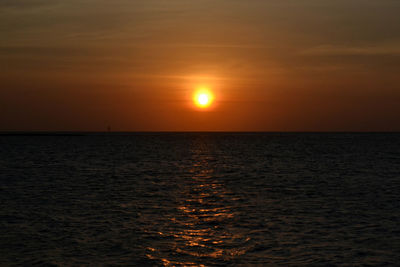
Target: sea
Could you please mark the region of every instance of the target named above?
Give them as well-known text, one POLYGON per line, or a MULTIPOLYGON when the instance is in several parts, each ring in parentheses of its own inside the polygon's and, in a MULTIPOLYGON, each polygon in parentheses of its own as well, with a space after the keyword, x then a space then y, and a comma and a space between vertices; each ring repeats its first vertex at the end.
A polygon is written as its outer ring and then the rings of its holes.
POLYGON ((256 266, 400 266, 400 133, 207 133, 13 133, 0 135, 0 266, 256 266))

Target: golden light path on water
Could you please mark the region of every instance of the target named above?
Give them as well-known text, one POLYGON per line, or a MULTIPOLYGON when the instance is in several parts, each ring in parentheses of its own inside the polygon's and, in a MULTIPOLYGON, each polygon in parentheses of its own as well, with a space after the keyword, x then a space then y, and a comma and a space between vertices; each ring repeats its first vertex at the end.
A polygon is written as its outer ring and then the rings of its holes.
POLYGON ((169 253, 163 252, 169 249, 162 247, 147 247, 148 252, 147 257, 153 260, 161 260, 164 266, 205 266, 199 263, 209 258, 218 259, 222 261, 229 260, 246 252, 246 248, 242 245, 251 239, 242 234, 229 230, 236 215, 231 204, 236 201, 235 196, 227 189, 222 181, 214 177, 214 169, 209 167, 209 161, 214 161, 213 157, 208 152, 206 144, 196 144, 192 150, 192 159, 193 163, 190 172, 192 175, 187 183, 182 187, 183 191, 176 197, 179 204, 176 208, 177 212, 175 215, 170 217, 166 228, 170 231, 159 232, 159 235, 168 239, 173 238, 173 244, 169 253))

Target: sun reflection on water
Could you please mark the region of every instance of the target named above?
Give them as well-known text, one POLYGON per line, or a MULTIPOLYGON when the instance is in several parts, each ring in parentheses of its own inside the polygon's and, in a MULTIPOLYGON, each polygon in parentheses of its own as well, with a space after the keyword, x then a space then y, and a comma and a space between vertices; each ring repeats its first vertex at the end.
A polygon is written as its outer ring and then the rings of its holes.
POLYGON ((173 238, 172 245, 170 253, 163 253, 154 248, 150 249, 148 257, 152 259, 158 258, 152 255, 159 254, 162 264, 166 266, 174 266, 178 265, 191 266, 191 265, 202 266, 200 263, 206 262, 207 258, 226 260, 245 253, 246 251, 243 247, 236 244, 246 242, 250 240, 240 234, 234 234, 232 230, 233 224, 236 214, 231 204, 235 201, 234 196, 226 187, 223 181, 214 175, 214 167, 209 164, 213 158, 205 143, 201 143, 200 147, 198 143, 194 145, 192 152, 192 163, 189 172, 193 175, 183 183, 180 192, 177 192, 177 201, 176 214, 168 218, 167 231, 163 235, 173 238))

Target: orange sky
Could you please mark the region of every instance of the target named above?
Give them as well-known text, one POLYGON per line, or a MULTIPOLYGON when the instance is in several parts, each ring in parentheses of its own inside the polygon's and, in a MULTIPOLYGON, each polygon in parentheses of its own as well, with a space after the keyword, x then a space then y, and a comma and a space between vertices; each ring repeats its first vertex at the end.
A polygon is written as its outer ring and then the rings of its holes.
POLYGON ((290 0, 286 1, 188 0, 151 0, 141 1, 119 0, 68 0, 3 0, 0 5, 0 130, 105 131, 109 125, 116 131, 400 131, 399 115, 400 109, 400 2, 396 0, 367 1, 363 0, 290 0), (208 86, 216 97, 209 111, 200 111, 193 106, 192 93, 199 86, 208 86))

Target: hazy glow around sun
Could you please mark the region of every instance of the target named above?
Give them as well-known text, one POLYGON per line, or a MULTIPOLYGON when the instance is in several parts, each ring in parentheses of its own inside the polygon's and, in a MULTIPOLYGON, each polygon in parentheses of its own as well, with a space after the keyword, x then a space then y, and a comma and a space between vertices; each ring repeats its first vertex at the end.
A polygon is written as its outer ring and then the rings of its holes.
POLYGON ((200 108, 206 108, 210 106, 212 104, 214 97, 211 91, 207 88, 201 88, 197 90, 194 95, 193 100, 196 106, 200 108))

